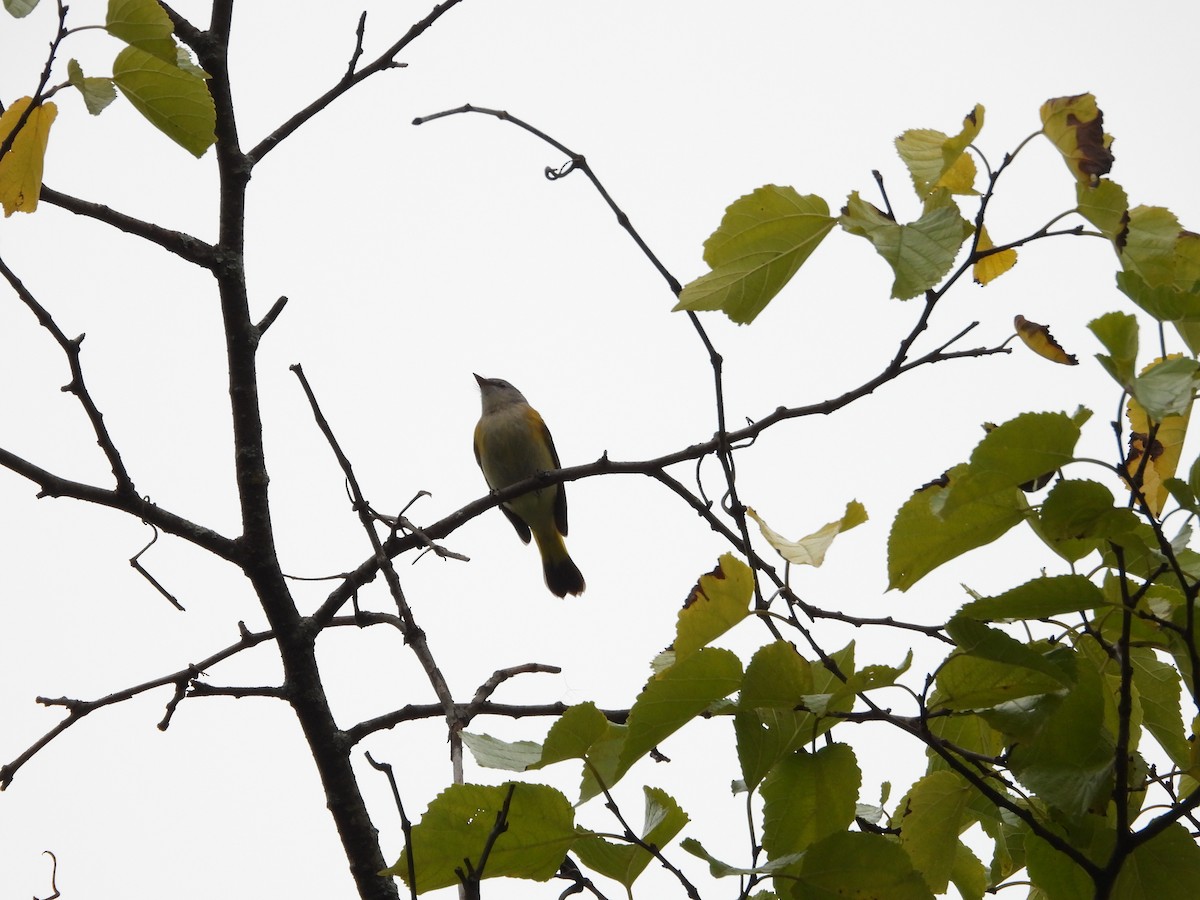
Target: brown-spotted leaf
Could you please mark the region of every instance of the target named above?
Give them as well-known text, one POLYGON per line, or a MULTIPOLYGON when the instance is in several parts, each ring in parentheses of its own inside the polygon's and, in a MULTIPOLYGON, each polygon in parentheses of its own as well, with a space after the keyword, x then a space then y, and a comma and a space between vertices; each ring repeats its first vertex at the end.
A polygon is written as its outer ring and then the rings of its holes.
POLYGON ((1078 360, 1075 355, 1067 353, 1051 334, 1047 326, 1033 322, 1018 314, 1014 319, 1014 325, 1018 335, 1026 346, 1039 355, 1056 363, 1073 366, 1078 364, 1078 360))
POLYGON ((1055 98, 1044 102, 1040 111, 1044 133, 1056 146, 1077 181, 1090 185, 1098 184, 1100 178, 1111 170, 1114 159, 1111 149, 1112 137, 1103 132, 1103 115, 1091 93, 1055 98))

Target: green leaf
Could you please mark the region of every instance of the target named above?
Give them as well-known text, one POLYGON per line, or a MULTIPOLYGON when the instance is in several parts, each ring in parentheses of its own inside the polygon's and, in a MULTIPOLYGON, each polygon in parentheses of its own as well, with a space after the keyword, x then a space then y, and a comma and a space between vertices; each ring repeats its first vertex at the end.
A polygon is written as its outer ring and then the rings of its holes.
POLYGON ((1104 724, 1105 700, 1103 683, 1095 668, 1084 658, 1075 653, 1077 678, 1074 685, 1059 702, 1052 715, 1046 717, 1037 735, 1015 745, 1009 755, 1010 768, 1019 780, 1047 803, 1071 816, 1078 816, 1089 810, 1111 787, 1114 739, 1104 724))
POLYGON ((891 266, 895 276, 891 296, 900 299, 909 299, 936 285, 949 271, 968 232, 969 227, 954 204, 938 198, 928 204, 925 213, 916 221, 903 225, 898 224, 873 205, 861 199, 858 192, 852 192, 838 222, 849 233, 865 237, 872 242, 880 256, 891 266))
POLYGON ((588 753, 589 766, 585 771, 580 801, 597 795, 606 787, 611 788, 635 762, 681 727, 704 712, 715 702, 737 690, 742 680, 741 664, 736 655, 724 649, 705 647, 650 679, 631 707, 625 728, 610 725, 606 739, 593 745, 588 753))
POLYGON ((1200 363, 1190 358, 1178 357, 1158 361, 1134 379, 1132 386, 1133 396, 1144 409, 1151 420, 1160 422, 1168 416, 1185 415, 1189 412, 1200 371, 1200 363))
POLYGON ((775 763, 787 753, 816 737, 819 719, 810 713, 794 711, 800 698, 815 691, 812 667, 789 642, 780 640, 761 647, 754 655, 746 668, 734 721, 738 756, 744 782, 753 791, 775 763))
POLYGON ((109 34, 173 66, 176 59, 176 44, 172 38, 173 26, 165 11, 156 0, 109 0, 105 27, 109 34))
POLYGON ((830 836, 812 846, 804 856, 798 871, 798 880, 790 891, 794 900, 845 900, 849 898, 886 898, 890 900, 932 900, 933 896, 921 877, 913 868, 911 860, 899 845, 880 835, 860 832, 842 832, 830 836))
POLYGON ((783 558, 794 565, 810 565, 817 568, 823 563, 825 554, 837 535, 853 528, 867 521, 868 517, 864 506, 855 499, 847 504, 844 515, 838 520, 828 523, 817 531, 796 541, 790 541, 772 530, 753 509, 747 508, 747 513, 759 526, 764 537, 783 558))
POLYGON ((1032 835, 1026 828, 1025 847, 1029 875, 1032 883, 1042 890, 1049 900, 1094 900, 1095 888, 1090 877, 1070 859, 1039 838, 1032 835))
POLYGON ((782 289, 830 231, 835 223, 824 200, 814 195, 799 195, 793 188, 766 185, 740 198, 728 207, 720 225, 705 243, 704 258, 712 270, 684 287, 674 310, 723 310, 735 323, 749 324, 782 289))
POLYGON ((943 516, 950 515, 959 506, 1010 494, 1012 489, 1061 468, 1073 460, 1073 451, 1080 435, 1080 427, 1073 418, 1063 413, 1043 413, 1023 413, 988 432, 973 451, 965 475, 952 481, 942 512, 943 516))
POLYGON ((540 760, 542 755, 542 745, 529 741, 507 742, 485 734, 476 734, 464 731, 461 734, 463 742, 471 752, 477 764, 483 767, 518 772, 525 771, 540 760))
POLYGON ((1177 217, 1166 208, 1141 205, 1129 210, 1129 220, 1118 241, 1120 260, 1125 271, 1134 273, 1151 288, 1170 284, 1174 281, 1175 247, 1181 228, 1177 217))
POLYGON ((1158 835, 1135 849, 1118 874, 1112 896, 1124 900, 1192 900, 1196 894, 1196 887, 1200 882, 1200 848, 1182 824, 1174 823, 1158 835))
POLYGON ((1158 659, 1150 648, 1134 647, 1129 651, 1133 669, 1133 681, 1140 698, 1144 725, 1175 765, 1184 770, 1191 767, 1191 748, 1185 734, 1180 704, 1181 697, 1180 674, 1174 667, 1158 659))
MULTIPOLYGON (((408 878, 407 852, 413 853, 418 893, 459 884, 455 869, 464 869, 466 860, 478 868, 486 843, 495 828, 510 785, 491 786, 462 784, 453 785, 432 801, 421 820, 412 829, 411 842, 394 865, 381 874, 408 878)), ((512 877, 546 881, 553 877, 577 837, 570 803, 561 793, 545 785, 515 783, 504 831, 497 836, 483 871, 485 878, 512 877)))
POLYGON ((948 886, 957 855, 958 837, 964 826, 968 800, 972 794, 972 789, 957 773, 944 770, 931 772, 916 782, 909 792, 901 821, 900 841, 917 871, 921 873, 928 887, 935 893, 943 893, 948 886))
POLYGON ((1118 288, 1137 305, 1159 321, 1166 322, 1195 322, 1200 319, 1200 294, 1195 291, 1191 285, 1184 289, 1174 284, 1161 284, 1151 288, 1137 273, 1127 271, 1117 273, 1116 280, 1118 288))
POLYGON ((1042 505, 1040 522, 1046 536, 1054 540, 1062 540, 1116 537, 1131 529, 1137 520, 1129 517, 1127 509, 1115 507, 1115 500, 1112 493, 1104 484, 1084 479, 1064 479, 1055 485, 1042 505))
POLYGON ((1080 574, 1038 578, 996 596, 977 600, 967 604, 959 611, 960 615, 983 620, 1000 620, 1041 619, 1066 613, 1092 609, 1105 603, 1103 594, 1097 586, 1080 574))
POLYGON ((709 870, 711 875, 718 878, 734 876, 738 877, 753 874, 769 874, 790 866, 799 860, 801 855, 797 854, 771 861, 754 867, 746 868, 734 866, 726 863, 712 856, 703 846, 700 842, 692 838, 686 838, 680 844, 681 849, 709 863, 709 870))
POLYGON ((846 830, 854 819, 862 778, 853 750, 847 745, 833 742, 814 753, 800 751, 781 759, 762 783, 761 792, 764 801, 762 842, 769 858, 775 859, 802 851, 826 836, 846 830))
MULTIPOLYGON (((592 835, 578 839, 572 849, 582 864, 588 868, 623 885, 628 891, 655 856, 635 843, 620 844, 592 835)), ((657 788, 645 787, 645 812, 644 825, 640 837, 645 844, 661 849, 666 847, 689 821, 689 817, 668 794, 657 788)))
POLYGON ((1071 683, 1071 679, 1062 667, 1032 647, 1019 641, 1002 631, 961 615, 957 615, 946 624, 946 631, 963 653, 979 659, 988 660, 1010 666, 1034 670, 1057 680, 1060 687, 1071 683))
POLYGON ((568 759, 584 759, 594 745, 610 736, 611 724, 591 701, 569 707, 549 730, 543 746, 541 758, 529 768, 538 768, 568 759))
POLYGON ((1096 355, 1098 359, 1113 378, 1125 389, 1131 384, 1135 375, 1139 338, 1137 319, 1133 315, 1119 312, 1110 312, 1090 322, 1088 326, 1109 352, 1110 355, 1096 355))
POLYGON ((1137 516, 1127 508, 1117 508, 1111 491, 1105 486, 1093 481, 1065 479, 1058 482, 1043 502, 1039 518, 1031 522, 1039 536, 1056 552, 1071 563, 1098 549, 1108 551, 1110 542, 1122 544, 1138 524, 1137 516))
POLYGON ((909 170, 917 195, 923 199, 938 188, 944 188, 955 194, 977 194, 973 187, 976 171, 974 160, 964 152, 983 128, 984 108, 977 104, 965 118, 961 132, 952 139, 940 131, 925 129, 914 129, 905 132, 895 139, 896 150, 909 170))
POLYGON ((38 0, 4 0, 4 6, 7 12, 15 18, 22 18, 30 13, 38 5, 38 0))
POLYGON ((967 474, 968 466, 964 464, 948 471, 944 484, 933 483, 917 490, 897 513, 888 538, 888 588, 905 591, 927 574, 957 556, 994 541, 1026 517, 1028 506, 1019 489, 1014 487, 1006 492, 999 492, 979 502, 961 504, 950 512, 944 508, 947 496, 956 482, 967 474))
POLYGON ((701 577, 679 612, 674 645, 676 663, 683 660, 721 635, 748 616, 754 588, 753 574, 748 566, 730 553, 721 556, 715 569, 701 577))
POLYGON ((987 872, 980 861, 965 844, 958 840, 950 875, 950 881, 958 891, 962 900, 982 900, 988 888, 987 872))
POLYGON ((83 76, 82 70, 77 60, 71 58, 68 62, 68 80, 71 85, 78 89, 83 98, 87 111, 92 115, 97 115, 116 98, 116 91, 112 79, 99 77, 88 78, 83 76))
POLYGON ((1079 182, 1076 187, 1079 213, 1109 239, 1114 240, 1124 229, 1128 221, 1128 200, 1126 192, 1120 185, 1108 179, 1101 179, 1094 188, 1083 182, 1079 182))
POLYGON ((114 82, 133 105, 150 123, 197 157, 202 156, 215 140, 215 108, 204 79, 192 72, 187 72, 137 47, 129 46, 120 52, 114 62, 114 82))
POLYGON ((930 699, 930 706, 958 711, 987 710, 1025 698, 1036 697, 1062 690, 1061 681, 1045 673, 1000 662, 960 654, 950 657, 938 672, 936 693, 930 699))

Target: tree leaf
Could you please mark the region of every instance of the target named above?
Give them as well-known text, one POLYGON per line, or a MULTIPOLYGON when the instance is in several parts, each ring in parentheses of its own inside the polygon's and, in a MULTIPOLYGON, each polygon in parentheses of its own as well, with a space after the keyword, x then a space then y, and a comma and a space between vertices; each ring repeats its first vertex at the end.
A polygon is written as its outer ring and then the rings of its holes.
POLYGON ((689 595, 678 615, 674 645, 676 662, 681 661, 726 632, 749 615, 754 586, 753 575, 749 567, 731 554, 727 553, 722 555, 713 571, 702 576, 689 595))
POLYGON ((862 778, 853 750, 847 745, 833 742, 814 753, 799 751, 782 758, 762 783, 761 792, 764 801, 762 842, 769 859, 775 859, 802 851, 825 836, 845 831, 854 820, 862 778))
POLYGON ((898 224, 873 205, 861 199, 857 191, 851 194, 839 220, 845 231, 869 239, 879 254, 891 267, 895 276, 891 296, 900 299, 909 299, 936 285, 949 271, 970 227, 963 219, 953 202, 939 197, 943 192, 939 191, 927 205, 924 214, 916 221, 903 225, 898 224))
POLYGON ((823 563, 825 554, 836 536, 867 521, 868 517, 865 508, 856 499, 848 503, 843 517, 827 524, 817 531, 796 541, 790 541, 772 530, 753 509, 748 508, 747 513, 759 526, 764 537, 779 554, 790 563, 797 565, 809 565, 817 567, 823 563))
POLYGON ((1163 482, 1176 475, 1186 435, 1195 389, 1200 376, 1200 364, 1189 358, 1175 357, 1153 361, 1133 382, 1133 394, 1127 402, 1127 414, 1130 424, 1129 449, 1125 464, 1131 475, 1141 472, 1141 489, 1152 512, 1157 516, 1161 512, 1170 493, 1163 482), (1154 433, 1148 459, 1143 460, 1152 429, 1154 433))
POLYGON ((568 759, 584 759, 595 744, 609 737, 611 724, 591 701, 569 707, 551 727, 543 745, 541 758, 529 768, 539 768, 568 759))
MULTIPOLYGON (((1009 248, 977 259, 973 266, 973 280, 980 285, 986 285, 1014 267, 1018 259, 1018 254, 1016 248, 1009 248)), ((986 226, 982 226, 976 248, 977 253, 993 249, 994 245, 987 231, 986 226)))
POLYGON ((1121 262, 1124 269, 1137 275, 1151 288, 1172 284, 1174 280, 1175 260, 1175 246, 1181 230, 1177 217, 1166 208, 1140 205, 1129 210, 1125 229, 1118 235, 1117 242, 1121 262))
MULTIPOLYGON (((649 851, 634 843, 619 844, 593 835, 580 838, 572 848, 582 864, 590 869, 623 885, 628 891, 654 857, 649 851)), ((668 794, 658 788, 644 787, 645 803, 644 825, 640 837, 645 844, 661 849, 666 847, 689 821, 689 817, 668 794)))
POLYGON ((1089 480, 1062 479, 1052 488, 1042 505, 1035 529, 1041 538, 1066 560, 1073 562, 1098 549, 1106 549, 1109 542, 1122 543, 1123 538, 1137 526, 1136 514, 1126 508, 1116 508, 1112 493, 1106 486, 1089 480))
POLYGON ((604 787, 611 788, 635 762, 684 725, 708 709, 711 704, 737 690, 742 680, 742 665, 734 653, 724 649, 704 647, 650 679, 631 707, 625 728, 611 726, 605 740, 593 745, 588 754, 589 767, 585 771, 580 801, 599 794, 604 787))
POLYGON ((133 105, 150 123, 198 158, 215 142, 215 108, 204 78, 167 62, 137 47, 129 46, 120 52, 114 62, 114 82, 133 105))
MULTIPOLYGON (((6 218, 15 212, 34 212, 40 198, 44 158, 51 126, 57 115, 57 105, 47 101, 31 111, 8 151, 0 161, 0 202, 6 218)), ((32 101, 29 96, 13 101, 0 117, 0 142, 6 139, 16 126, 19 119, 32 101)))
POLYGON ((1105 604, 1104 594, 1096 585, 1080 574, 1037 578, 994 597, 983 598, 966 604, 958 613, 975 619, 996 621, 1003 620, 1041 619, 1066 613, 1089 610, 1105 604))
POLYGON ((1134 377, 1139 341, 1138 323, 1134 316, 1119 312, 1110 312, 1095 319, 1088 323, 1088 327, 1108 350, 1110 355, 1096 355, 1098 359, 1113 378, 1126 390, 1131 385, 1134 377))
POLYGON ((525 771, 542 758, 542 745, 532 741, 507 742, 486 734, 476 734, 464 731, 460 733, 463 741, 471 752, 477 764, 483 767, 518 772, 525 771))
POLYGON ((1018 314, 1014 319, 1014 324, 1018 336, 1027 347, 1039 355, 1051 361, 1064 365, 1074 366, 1078 364, 1078 360, 1075 355, 1067 353, 1051 334, 1048 327, 1028 320, 1023 316, 1018 314))
POLYGON ((1133 670, 1133 680, 1139 694, 1143 715, 1143 724, 1167 754, 1171 761, 1183 771, 1191 767, 1191 747, 1185 735, 1180 703, 1181 695, 1179 672, 1172 666, 1158 659, 1150 648, 1134 647, 1129 649, 1133 670))
POLYGON ((954 484, 966 475, 969 466, 963 464, 949 471, 943 484, 933 483, 917 490, 897 513, 888 538, 888 588, 905 591, 927 574, 951 559, 995 540, 1025 518, 1028 507, 1019 489, 1014 487, 1005 492, 997 492, 981 502, 959 504, 954 510, 945 510, 946 498, 954 484))
POLYGON ((14 18, 22 18, 29 14, 37 5, 40 0, 4 0, 4 6, 7 12, 14 18))
POLYGON ((1129 208, 1127 194, 1120 185, 1103 177, 1094 187, 1083 181, 1077 183, 1076 189, 1078 205, 1076 210, 1110 240, 1115 240, 1124 230, 1129 220, 1128 212, 1129 208))
POLYGON ((946 770, 929 772, 913 785, 904 804, 900 830, 900 841, 910 858, 915 869, 920 872, 931 891, 941 894, 946 890, 957 858, 958 837, 964 826, 968 800, 972 794, 970 786, 956 773, 946 770))
MULTIPOLYGON (((477 867, 508 792, 509 784, 495 786, 454 784, 432 801, 421 820, 412 829, 411 842, 394 865, 381 874, 400 877, 408 882, 407 852, 413 852, 418 894, 460 883, 455 871, 464 869, 466 860, 477 867)), ((517 783, 514 788, 505 829, 496 839, 484 869, 484 878, 511 877, 547 882, 554 875, 577 837, 571 805, 561 793, 545 785, 517 783)))
MULTIPOLYGON (((848 898, 886 898, 890 900, 933 900, 933 896, 902 847, 880 835, 860 832, 840 832, 814 844, 804 856, 798 871, 798 881, 791 889, 791 896, 797 900, 844 900, 848 898)), ((954 852, 951 845, 946 852, 954 852)))
POLYGON ((1116 274, 1117 287, 1134 303, 1159 321, 1177 323, 1195 323, 1200 321, 1200 294, 1192 285, 1182 288, 1175 284, 1166 284, 1150 287, 1140 275, 1131 271, 1123 271, 1116 274))
POLYGON ((1037 650, 1002 631, 962 615, 955 615, 946 625, 947 633, 963 653, 979 659, 994 661, 1012 667, 1026 668, 1044 674, 1057 681, 1059 687, 1071 684, 1071 677, 1063 669, 1037 650))
POLYGON ((759 648, 746 667, 734 720, 738 756, 744 782, 750 790, 755 789, 772 766, 787 753, 815 738, 818 733, 818 718, 809 712, 794 710, 801 698, 816 691, 812 667, 789 642, 780 640, 759 648))
POLYGON ((1200 883, 1200 848, 1183 825, 1175 823, 1153 838, 1137 847, 1126 861, 1118 875, 1112 896, 1124 900, 1191 900, 1195 895, 1196 885, 1200 883))
POLYGON ((1038 733, 1015 745, 1009 755, 1010 768, 1015 776, 1045 802, 1070 816, 1078 816, 1087 811, 1111 789, 1114 738, 1104 725, 1105 704, 1103 683, 1095 668, 1085 657, 1077 653, 1072 656, 1077 661, 1075 683, 1058 703, 1052 714, 1045 718, 1038 733))
POLYGON ((975 448, 963 476, 952 481, 941 513, 948 516, 959 506, 989 499, 992 495, 1008 493, 1011 489, 1061 468, 1072 460, 1074 447, 1079 438, 1080 428, 1074 418, 1062 413, 1025 413, 990 430, 975 448))
POLYGON ((963 120, 963 128, 953 139, 938 130, 914 129, 905 132, 894 140, 897 152, 909 170, 918 197, 923 199, 938 188, 944 188, 955 194, 973 194, 976 169, 974 160, 964 152, 982 128, 984 119, 984 108, 977 104, 963 120))
POLYGON ((799 195, 793 188, 766 185, 740 198, 728 207, 720 225, 705 243, 704 258, 712 270, 685 286, 673 310, 722 310, 735 322, 746 325, 752 321, 787 283, 829 232, 835 223, 824 200, 814 195, 799 195))
POLYGON ((1077 181, 1089 185, 1097 185, 1101 176, 1108 174, 1114 161, 1111 151, 1112 136, 1103 133, 1103 115, 1096 103, 1095 97, 1091 93, 1052 99, 1043 104, 1040 111, 1043 124, 1043 134, 1053 142, 1077 181))
POLYGON ((958 891, 962 900, 982 900, 988 888, 987 873, 982 863, 960 839, 957 844, 950 875, 950 881, 958 891))
POLYGON ((156 0, 109 0, 105 26, 108 33, 169 64, 176 65, 176 44, 172 38, 173 26, 169 17, 156 0))
POLYGON ((116 90, 112 79, 100 77, 84 77, 82 70, 77 60, 71 58, 68 62, 68 80, 71 85, 77 88, 82 96, 87 110, 91 115, 99 115, 116 97, 116 90))
MULTIPOLYGON (((680 844, 681 849, 709 863, 709 870, 711 875, 718 878, 756 874, 768 874, 778 871, 794 864, 801 858, 801 854, 795 854, 752 867, 739 867, 728 864, 716 858, 707 851, 699 841, 692 838, 686 838, 680 844)), ((761 895, 755 894, 756 899, 761 895)))

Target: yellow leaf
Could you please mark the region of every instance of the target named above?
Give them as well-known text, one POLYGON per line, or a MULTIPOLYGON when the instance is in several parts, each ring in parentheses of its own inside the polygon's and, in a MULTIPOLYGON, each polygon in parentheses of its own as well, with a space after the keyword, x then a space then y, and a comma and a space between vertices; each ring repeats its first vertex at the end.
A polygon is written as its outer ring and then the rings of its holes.
POLYGON ((1047 326, 1030 321, 1018 314, 1014 319, 1014 323, 1017 333, 1025 345, 1039 355, 1056 363, 1073 366, 1079 364, 1075 355, 1066 353, 1051 334, 1047 326))
MULTIPOLYGON (((1162 418, 1151 442, 1149 436, 1153 423, 1142 405, 1131 396, 1127 404, 1127 414, 1130 424, 1129 451, 1125 462, 1126 468, 1132 475, 1142 471, 1142 492, 1152 513, 1158 516, 1170 495, 1163 483, 1177 472, 1190 415, 1191 404, 1182 415, 1168 415, 1162 418), (1148 455, 1148 459, 1143 464, 1143 457, 1148 455)), ((1142 370, 1143 375, 1168 360, 1179 358, 1179 353, 1153 361, 1142 370)))
POLYGON ((753 509, 747 509, 747 513, 759 526, 764 537, 779 554, 791 564, 820 566, 829 547, 837 535, 867 521, 867 514, 863 505, 855 499, 847 504, 845 513, 841 519, 827 524, 814 533, 795 541, 791 541, 774 532, 753 509))
MULTIPOLYGON (((0 201, 6 218, 16 211, 32 212, 37 208, 42 182, 43 164, 50 128, 57 114, 57 106, 49 101, 31 111, 7 154, 0 161, 0 201)), ((16 126, 17 122, 32 101, 30 97, 24 97, 12 103, 0 118, 0 142, 4 141, 16 126)))
POLYGON ((672 665, 690 656, 724 633, 748 615, 754 589, 753 573, 749 567, 731 554, 727 553, 720 557, 718 565, 713 571, 702 576, 692 590, 678 615, 674 653, 667 665, 672 665))
POLYGON ((1114 159, 1111 149, 1112 137, 1103 132, 1103 115, 1091 93, 1058 98, 1045 101, 1040 110, 1044 135, 1054 143, 1078 182, 1094 186, 1098 184, 1101 177, 1110 171, 1114 159))
MULTIPOLYGON (((1009 249, 978 258, 973 267, 973 277, 975 282, 981 285, 986 285, 1012 268, 1017 261, 1017 251, 1013 249, 1009 249)), ((993 249, 994 245, 987 231, 986 226, 981 226, 977 251, 985 251, 993 249)))

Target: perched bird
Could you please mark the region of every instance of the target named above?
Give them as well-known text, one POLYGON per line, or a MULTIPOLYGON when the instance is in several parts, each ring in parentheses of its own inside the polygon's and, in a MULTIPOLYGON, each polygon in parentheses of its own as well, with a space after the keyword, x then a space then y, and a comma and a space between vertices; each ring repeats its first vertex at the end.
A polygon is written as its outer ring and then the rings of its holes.
MULTIPOLYGON (((485 378, 475 374, 481 392, 482 414, 474 432, 474 452, 489 488, 500 490, 543 472, 560 468, 559 460, 550 434, 540 414, 530 406, 519 390, 503 379, 485 378)), ((522 495, 504 503, 499 507, 515 528, 523 542, 528 543, 532 534, 541 555, 545 581, 550 591, 559 597, 581 594, 585 588, 585 579, 569 555, 562 538, 568 533, 567 506, 564 485, 557 484, 522 495)))

